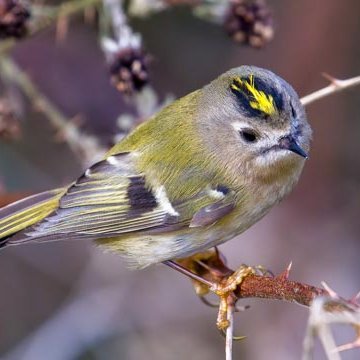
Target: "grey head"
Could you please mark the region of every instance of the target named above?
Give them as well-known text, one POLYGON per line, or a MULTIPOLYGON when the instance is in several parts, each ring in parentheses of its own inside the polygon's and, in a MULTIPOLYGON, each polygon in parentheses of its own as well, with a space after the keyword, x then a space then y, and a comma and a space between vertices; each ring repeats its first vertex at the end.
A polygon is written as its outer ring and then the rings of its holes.
POLYGON ((304 160, 308 155, 311 137, 311 129, 307 121, 305 112, 298 96, 292 87, 284 80, 272 72, 268 70, 252 66, 242 66, 230 70, 216 79, 204 88, 201 96, 197 120, 198 130, 204 133, 202 137, 205 144, 221 162, 226 162, 228 166, 234 168, 238 164, 243 171, 245 164, 249 169, 253 166, 267 167, 281 164, 283 168, 286 163, 303 164, 304 160))

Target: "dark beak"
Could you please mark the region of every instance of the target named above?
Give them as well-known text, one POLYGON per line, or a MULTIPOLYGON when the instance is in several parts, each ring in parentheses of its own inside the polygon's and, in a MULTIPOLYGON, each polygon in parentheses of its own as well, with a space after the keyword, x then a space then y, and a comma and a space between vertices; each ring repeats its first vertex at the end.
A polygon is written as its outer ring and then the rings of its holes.
POLYGON ((282 149, 285 149, 293 152, 297 154, 306 159, 308 158, 308 154, 300 147, 294 138, 290 135, 280 139, 279 143, 279 147, 282 149))

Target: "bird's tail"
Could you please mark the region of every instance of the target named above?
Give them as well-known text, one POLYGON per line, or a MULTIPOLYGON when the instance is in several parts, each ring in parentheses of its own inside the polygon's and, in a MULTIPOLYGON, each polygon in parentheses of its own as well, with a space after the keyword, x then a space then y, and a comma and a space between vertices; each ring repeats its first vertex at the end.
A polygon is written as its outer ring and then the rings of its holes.
POLYGON ((0 209, 0 248, 6 246, 6 245, 14 235, 31 226, 43 219, 55 210, 64 191, 64 189, 57 189, 48 191, 35 195, 29 197, 6 206, 0 209))

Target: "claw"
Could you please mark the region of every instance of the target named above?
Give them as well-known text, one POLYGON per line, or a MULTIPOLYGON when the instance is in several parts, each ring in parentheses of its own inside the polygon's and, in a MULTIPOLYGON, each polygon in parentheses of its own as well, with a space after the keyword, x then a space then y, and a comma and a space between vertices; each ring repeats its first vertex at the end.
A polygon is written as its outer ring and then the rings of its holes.
POLYGON ((210 307, 217 308, 219 307, 219 303, 213 302, 212 302, 209 300, 204 296, 199 296, 200 300, 206 305, 210 307))
MULTIPOLYGON (((220 303, 210 301, 210 300, 205 297, 207 296, 199 296, 200 300, 206 305, 213 308, 219 308, 220 304, 220 303)), ((242 306, 236 305, 234 308, 234 312, 242 312, 247 310, 250 309, 250 305, 246 305, 242 306)))
POLYGON ((268 269, 261 265, 258 265, 254 267, 255 272, 257 275, 266 276, 275 277, 275 275, 268 269))
MULTIPOLYGON (((235 341, 239 341, 243 340, 247 338, 247 336, 232 336, 232 340, 235 341)), ((219 329, 220 334, 225 338, 226 338, 226 331, 221 329, 219 329)))
POLYGON ((359 304, 360 296, 360 290, 358 293, 353 296, 350 300, 350 302, 356 306, 360 306, 359 304))

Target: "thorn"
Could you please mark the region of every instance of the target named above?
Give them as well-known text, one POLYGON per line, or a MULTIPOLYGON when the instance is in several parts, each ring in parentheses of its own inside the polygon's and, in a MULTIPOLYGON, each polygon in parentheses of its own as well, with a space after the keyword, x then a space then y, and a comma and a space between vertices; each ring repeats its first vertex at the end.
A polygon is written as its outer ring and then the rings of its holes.
POLYGON ((276 277, 277 278, 281 280, 288 280, 290 273, 290 272, 292 268, 292 261, 291 261, 285 270, 276 277))
POLYGON ((330 297, 335 299, 339 299, 339 297, 337 293, 331 288, 330 287, 326 282, 322 281, 321 284, 326 291, 328 292, 330 297))
POLYGON ((84 125, 85 121, 84 117, 80 114, 76 114, 74 117, 69 120, 72 124, 79 128, 80 127, 84 125))
POLYGON ((349 302, 353 304, 353 305, 360 306, 359 302, 360 298, 360 291, 352 297, 349 301, 349 302))
POLYGON ((340 80, 327 73, 323 72, 321 75, 332 84, 336 86, 340 86, 339 84, 340 80))

